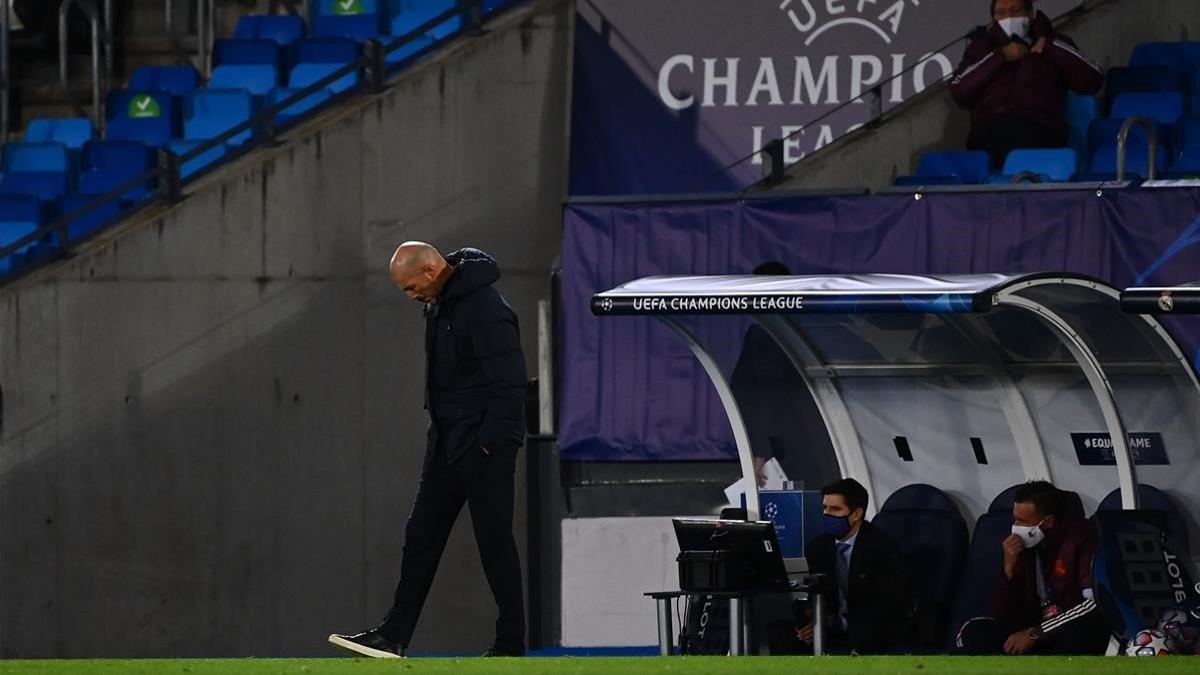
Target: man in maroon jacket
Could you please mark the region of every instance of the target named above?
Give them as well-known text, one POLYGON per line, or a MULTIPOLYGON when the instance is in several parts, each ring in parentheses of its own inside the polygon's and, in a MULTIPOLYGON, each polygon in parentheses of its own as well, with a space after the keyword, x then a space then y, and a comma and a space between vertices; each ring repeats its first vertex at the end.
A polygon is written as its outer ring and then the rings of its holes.
POLYGON ((1014 499, 1012 533, 1002 543, 1003 563, 998 575, 994 600, 995 616, 968 621, 959 632, 958 646, 968 653, 1099 655, 1104 653, 1110 637, 1108 625, 1093 597, 1092 565, 1098 537, 1083 515, 1074 495, 1065 494, 1046 481, 1033 481, 1021 487, 1014 499), (1067 497, 1075 498, 1076 505, 1071 507, 1067 497))
POLYGON ((949 86, 954 100, 962 107, 971 111, 971 129, 967 144, 970 149, 988 151, 994 168, 1002 165, 1009 151, 1019 148, 1064 147, 1069 142, 1065 114, 1068 89, 1082 95, 1094 95, 1103 87, 1103 71, 1080 53, 1071 38, 1056 33, 1051 20, 1043 13, 1034 11, 1033 0, 992 0, 992 24, 975 32, 949 86))

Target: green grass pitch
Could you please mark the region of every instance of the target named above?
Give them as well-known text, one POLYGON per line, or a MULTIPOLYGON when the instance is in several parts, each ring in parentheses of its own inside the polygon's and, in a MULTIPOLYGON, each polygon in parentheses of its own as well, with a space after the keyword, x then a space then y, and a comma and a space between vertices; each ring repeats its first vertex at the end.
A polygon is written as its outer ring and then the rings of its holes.
POLYGON ((1108 675, 1151 673, 1200 673, 1200 659, 1184 657, 1148 658, 956 657, 673 657, 561 658, 495 659, 467 658, 419 658, 400 660, 334 659, 65 660, 0 661, 2 675, 162 675, 321 675, 399 673, 508 673, 525 675, 552 674, 611 674, 632 675, 663 673, 702 675, 728 673, 775 673, 797 675, 816 673, 846 673, 854 675, 910 674, 1014 675, 1018 674, 1101 673, 1108 675))

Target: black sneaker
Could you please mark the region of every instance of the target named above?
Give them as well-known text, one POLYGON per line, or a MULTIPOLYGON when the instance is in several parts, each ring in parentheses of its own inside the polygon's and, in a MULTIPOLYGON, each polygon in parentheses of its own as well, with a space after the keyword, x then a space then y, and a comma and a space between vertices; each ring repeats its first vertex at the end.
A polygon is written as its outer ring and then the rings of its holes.
POLYGON ((524 657, 525 653, 523 649, 504 649, 494 646, 487 649, 482 655, 482 657, 524 657))
POLYGON ((360 655, 376 658, 406 658, 406 647, 391 641, 382 636, 377 630, 373 629, 356 635, 345 635, 333 634, 329 636, 328 641, 332 644, 360 655))

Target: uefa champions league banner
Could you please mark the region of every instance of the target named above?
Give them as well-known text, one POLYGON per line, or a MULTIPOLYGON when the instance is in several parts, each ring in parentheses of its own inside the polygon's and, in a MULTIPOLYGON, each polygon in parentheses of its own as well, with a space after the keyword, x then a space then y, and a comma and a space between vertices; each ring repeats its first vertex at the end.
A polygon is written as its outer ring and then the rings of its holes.
MULTIPOLYGON (((570 204, 566 210, 558 349, 561 452, 566 460, 636 460, 730 459, 736 456, 730 429, 714 389, 683 343, 664 326, 650 317, 597 318, 591 314, 592 295, 645 276, 746 274, 765 261, 783 262, 793 274, 960 274, 1064 271, 1097 277, 1119 289, 1134 286, 1171 286, 1200 279, 1200 188, 1129 190, 954 194, 821 197, 769 197, 743 201, 570 204)), ((1164 323, 1200 372, 1200 317, 1162 317, 1164 323)), ((721 364, 735 363, 743 338, 732 319, 711 319, 730 335, 705 343, 721 364)))
MULTIPOLYGON (((570 192, 575 195, 694 193, 740 189, 761 177, 761 157, 755 154, 768 141, 796 134, 784 144, 785 160, 793 163, 869 120, 871 104, 859 101, 818 122, 814 121, 841 105, 855 100, 882 82, 882 107, 888 109, 952 74, 966 44, 960 37, 990 20, 990 0, 578 0, 577 9, 570 192), (725 169, 738 160, 753 156, 730 170, 725 169)), ((1078 0, 1038 0, 1035 7, 1054 18, 1079 4, 1078 0)))

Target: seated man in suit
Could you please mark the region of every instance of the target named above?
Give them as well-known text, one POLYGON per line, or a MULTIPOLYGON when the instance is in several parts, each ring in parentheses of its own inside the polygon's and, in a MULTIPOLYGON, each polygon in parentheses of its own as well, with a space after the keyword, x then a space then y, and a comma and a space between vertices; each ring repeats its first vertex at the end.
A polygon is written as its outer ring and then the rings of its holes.
POLYGON ((1002 542, 1003 562, 998 573, 995 598, 995 616, 969 620, 959 631, 957 645, 962 651, 972 654, 1000 654, 1103 655, 1111 635, 1106 621, 1093 598, 1092 573, 1097 537, 1090 524, 1079 514, 1073 518, 1068 517, 1063 494, 1048 481, 1032 481, 1021 487, 1014 499, 1012 533, 1002 542))
MULTIPOLYGON (((869 496, 866 489, 854 479, 846 478, 822 488, 825 533, 806 544, 805 554, 811 574, 825 574, 831 583, 827 606, 830 614, 824 618, 826 652, 864 655, 894 653, 903 649, 912 608, 908 592, 907 562, 891 537, 864 518, 869 496)), ((774 625, 771 632, 771 654, 806 652, 811 649, 814 628, 812 619, 800 627, 774 625)))

